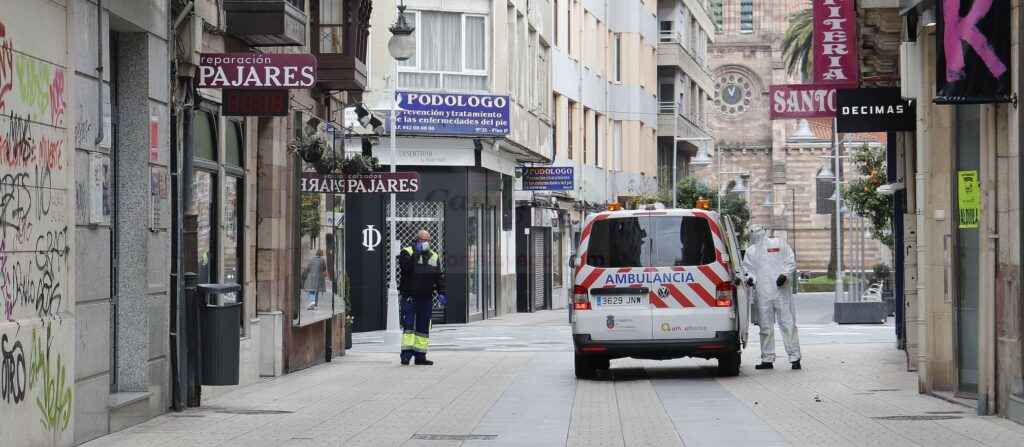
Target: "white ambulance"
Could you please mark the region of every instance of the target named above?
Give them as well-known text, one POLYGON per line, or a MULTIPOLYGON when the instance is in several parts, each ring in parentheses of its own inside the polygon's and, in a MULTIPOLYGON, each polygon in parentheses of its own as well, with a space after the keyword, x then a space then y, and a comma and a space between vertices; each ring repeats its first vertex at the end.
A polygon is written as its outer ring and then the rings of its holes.
POLYGON ((609 368, 610 359, 625 357, 660 360, 684 357, 717 358, 720 375, 735 375, 739 373, 741 349, 746 346, 749 321, 749 307, 739 247, 731 221, 705 209, 647 209, 624 211, 608 211, 588 216, 583 224, 578 251, 571 261, 574 272, 574 287, 570 313, 575 350, 575 375, 580 378, 593 378, 597 370, 609 368))

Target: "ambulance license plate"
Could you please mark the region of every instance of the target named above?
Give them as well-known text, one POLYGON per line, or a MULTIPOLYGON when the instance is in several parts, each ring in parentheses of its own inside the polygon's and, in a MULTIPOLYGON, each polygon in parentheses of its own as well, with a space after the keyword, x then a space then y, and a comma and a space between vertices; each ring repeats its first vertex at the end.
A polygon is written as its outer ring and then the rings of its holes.
POLYGON ((595 302, 598 307, 609 306, 639 306, 644 304, 644 300, 642 296, 615 295, 616 296, 597 296, 595 302))

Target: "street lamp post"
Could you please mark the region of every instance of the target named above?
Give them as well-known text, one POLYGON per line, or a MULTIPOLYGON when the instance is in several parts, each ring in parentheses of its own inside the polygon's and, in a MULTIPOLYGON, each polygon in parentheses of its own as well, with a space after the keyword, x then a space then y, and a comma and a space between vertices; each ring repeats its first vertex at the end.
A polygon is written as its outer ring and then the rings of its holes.
MULTIPOLYGON (((415 30, 414 26, 408 23, 404 15, 405 8, 404 1, 397 7, 398 15, 396 21, 389 29, 392 34, 388 44, 388 50, 392 59, 388 87, 395 86, 390 90, 385 89, 382 94, 389 95, 388 101, 390 105, 390 169, 392 173, 396 172, 397 153, 396 146, 397 107, 398 62, 407 60, 415 53, 415 38, 411 35, 415 30)), ((389 333, 399 333, 399 293, 397 287, 397 271, 395 260, 397 256, 398 244, 396 229, 396 193, 390 193, 389 227, 389 251, 391 270, 387 298, 387 319, 386 328, 389 333)))

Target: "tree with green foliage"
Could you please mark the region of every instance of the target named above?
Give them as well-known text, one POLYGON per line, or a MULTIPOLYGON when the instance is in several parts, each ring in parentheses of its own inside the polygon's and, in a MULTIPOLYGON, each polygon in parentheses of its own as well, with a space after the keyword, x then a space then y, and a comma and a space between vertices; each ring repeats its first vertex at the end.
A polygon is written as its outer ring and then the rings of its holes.
MULTIPOLYGON (((687 176, 680 181, 677 186, 678 204, 680 208, 693 208, 699 199, 705 199, 710 201, 712 210, 718 210, 718 196, 715 189, 695 176, 687 176)), ((723 217, 733 219, 734 225, 740 243, 746 242, 746 228, 751 216, 750 210, 746 201, 743 197, 737 194, 724 194, 721 198, 721 213, 723 217)), ((671 190, 664 190, 659 192, 658 201, 671 205, 671 190)))
POLYGON ((810 77, 813 70, 813 10, 809 8, 792 14, 788 17, 789 25, 783 38, 781 48, 786 66, 789 74, 799 73, 806 77, 810 77))
POLYGON ((856 170, 861 176, 857 179, 851 179, 849 184, 842 189, 843 197, 850 209, 856 214, 868 220, 871 225, 872 238, 880 241, 891 248, 894 242, 892 230, 893 207, 892 196, 878 193, 877 188, 886 183, 886 153, 884 148, 873 147, 865 145, 851 153, 856 170))

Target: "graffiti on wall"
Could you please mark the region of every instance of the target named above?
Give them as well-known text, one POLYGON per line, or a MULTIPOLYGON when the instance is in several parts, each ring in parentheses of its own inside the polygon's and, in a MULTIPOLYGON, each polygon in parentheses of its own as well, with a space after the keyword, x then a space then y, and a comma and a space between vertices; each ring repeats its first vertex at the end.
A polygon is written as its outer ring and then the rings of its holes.
POLYGON ((0 321, 0 417, 39 421, 35 432, 59 433, 67 430, 71 417, 73 394, 73 328, 61 318, 69 314, 71 297, 68 287, 71 251, 66 203, 70 177, 68 158, 74 151, 67 148, 66 68, 19 50, 12 28, 0 22, 0 297, 4 314, 0 321))

